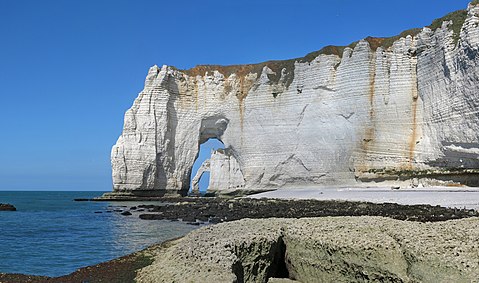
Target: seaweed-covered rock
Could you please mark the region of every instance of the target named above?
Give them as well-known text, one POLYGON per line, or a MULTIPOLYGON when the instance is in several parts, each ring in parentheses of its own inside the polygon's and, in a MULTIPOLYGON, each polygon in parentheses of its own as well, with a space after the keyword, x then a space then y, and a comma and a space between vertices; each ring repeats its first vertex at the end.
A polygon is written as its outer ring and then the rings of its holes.
POLYGON ((403 205, 392 203, 379 203, 325 200, 300 200, 239 198, 233 199, 211 198, 184 198, 170 204, 160 206, 150 205, 140 205, 139 207, 147 209, 148 213, 139 214, 140 218, 146 220, 164 220, 181 219, 187 222, 193 222, 197 220, 203 222, 217 223, 237 220, 245 218, 294 218, 336 216, 382 216, 402 220, 425 222, 441 221, 479 216, 479 212, 472 209, 461 209, 427 205, 403 205))
POLYGON ((0 211, 16 211, 16 209, 13 205, 9 204, 0 203, 0 211))

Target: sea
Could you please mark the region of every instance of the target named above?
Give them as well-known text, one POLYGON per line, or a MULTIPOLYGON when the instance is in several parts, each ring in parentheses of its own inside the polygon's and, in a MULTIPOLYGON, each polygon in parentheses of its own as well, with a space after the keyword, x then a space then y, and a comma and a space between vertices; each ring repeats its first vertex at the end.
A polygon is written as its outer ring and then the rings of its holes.
POLYGON ((57 277, 68 274, 82 267, 96 264, 138 251, 156 243, 182 236, 198 227, 179 222, 173 222, 161 220, 141 220, 138 216, 139 212, 135 212, 130 216, 123 216, 117 211, 128 210, 132 206, 142 204, 137 202, 95 202, 91 201, 79 202, 73 200, 77 198, 92 198, 102 195, 104 192, 50 191, 0 191, 0 203, 14 204, 18 211, 0 211, 0 273, 16 273, 57 277))

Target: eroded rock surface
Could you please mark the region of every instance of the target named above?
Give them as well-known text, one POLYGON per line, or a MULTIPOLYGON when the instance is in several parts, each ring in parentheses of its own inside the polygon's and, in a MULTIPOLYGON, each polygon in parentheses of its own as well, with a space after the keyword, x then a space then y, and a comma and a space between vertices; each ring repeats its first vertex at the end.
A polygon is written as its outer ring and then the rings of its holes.
MULTIPOLYGON (((402 185, 478 185, 479 159, 479 6, 470 4, 467 11, 457 12, 433 23, 430 27, 412 30, 392 38, 367 38, 347 47, 328 47, 298 59, 237 66, 198 66, 189 70, 181 70, 168 66, 150 68, 142 91, 125 115, 123 132, 112 150, 114 195, 153 196, 185 194, 189 188, 191 169, 201 144, 210 138, 217 138, 223 142, 231 158, 220 165, 234 165, 235 175, 231 182, 241 181, 235 176, 241 176, 245 182, 237 188, 246 190, 294 187, 314 187, 326 185, 357 186, 364 182, 389 182, 402 185)), ((225 181, 217 186, 223 189, 239 186, 225 181)), ((230 171, 211 166, 222 174, 230 171)))
POLYGON ((479 278, 479 218, 432 223, 422 223, 402 221, 378 217, 327 217, 321 218, 253 220, 249 219, 205 227, 188 234, 174 245, 156 255, 153 264, 141 270, 136 279, 140 282, 267 282, 269 278, 287 278, 305 282, 471 282, 479 278))
POLYGON ((192 193, 199 195, 199 182, 202 175, 206 172, 210 172, 210 179, 208 188, 208 192, 214 194, 220 191, 224 193, 231 191, 240 190, 245 186, 245 181, 238 163, 233 154, 228 150, 219 149, 212 151, 210 159, 205 160, 198 170, 192 181, 192 193))

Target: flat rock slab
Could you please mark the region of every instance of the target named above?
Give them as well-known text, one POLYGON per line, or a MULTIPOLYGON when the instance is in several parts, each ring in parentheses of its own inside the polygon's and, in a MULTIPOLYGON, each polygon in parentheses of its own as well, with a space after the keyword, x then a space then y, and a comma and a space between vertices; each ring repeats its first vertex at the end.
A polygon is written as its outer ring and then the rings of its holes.
MULTIPOLYGON (((204 227, 192 232, 165 250, 155 256, 153 264, 140 270, 136 278, 137 282, 268 282, 269 278, 282 278, 307 282, 475 282, 479 276, 479 218, 466 219, 432 223, 426 223, 403 221, 380 217, 324 217, 320 218, 286 219, 248 219, 204 227)), ((271 282, 279 282, 275 279, 271 282)))

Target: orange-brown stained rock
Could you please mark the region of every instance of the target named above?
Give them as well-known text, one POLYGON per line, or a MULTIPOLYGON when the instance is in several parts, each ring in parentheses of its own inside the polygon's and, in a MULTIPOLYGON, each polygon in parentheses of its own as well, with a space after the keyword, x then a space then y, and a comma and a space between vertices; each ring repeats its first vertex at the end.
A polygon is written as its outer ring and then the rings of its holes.
POLYGON ((367 172, 370 168, 369 164, 367 164, 368 157, 371 144, 374 140, 375 136, 375 114, 374 103, 375 89, 376 69, 375 60, 372 60, 373 64, 370 68, 368 102, 369 100, 369 121, 367 126, 365 130, 363 139, 361 142, 361 148, 362 152, 361 155, 361 159, 356 166, 356 170, 361 173, 367 172))
POLYGON ((417 108, 418 100, 417 98, 413 98, 412 105, 412 133, 410 138, 409 147, 409 157, 408 155, 409 164, 408 169, 413 169, 413 165, 415 149, 416 145, 417 135, 417 108))
POLYGON ((294 77, 294 63, 299 59, 291 59, 289 60, 277 60, 264 62, 256 64, 232 65, 227 66, 215 65, 199 65, 187 70, 181 70, 181 72, 190 76, 205 76, 207 72, 210 75, 217 71, 220 73, 226 78, 233 74, 235 74, 240 78, 244 79, 247 75, 252 74, 256 74, 258 79, 264 67, 266 66, 272 70, 276 74, 268 75, 269 78, 272 83, 278 83, 281 77, 282 71, 284 69, 286 69, 286 79, 284 82, 288 88, 294 77))
POLYGON ((413 166, 415 150, 417 142, 418 127, 417 122, 417 113, 418 99, 417 76, 417 71, 416 66, 414 66, 412 78, 413 83, 412 88, 412 103, 411 107, 412 115, 412 130, 410 139, 409 143, 408 154, 408 168, 409 170, 413 169, 413 166))

